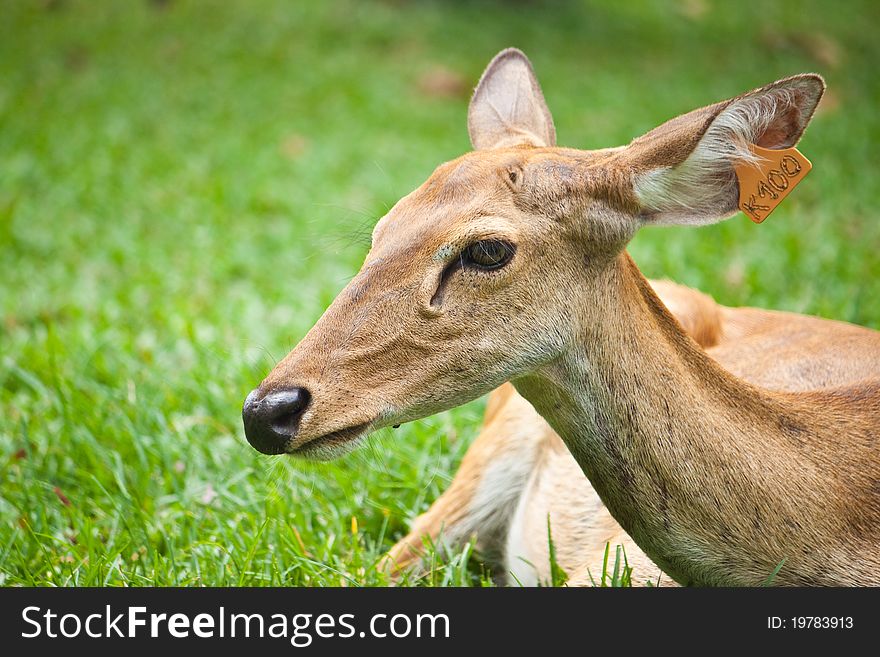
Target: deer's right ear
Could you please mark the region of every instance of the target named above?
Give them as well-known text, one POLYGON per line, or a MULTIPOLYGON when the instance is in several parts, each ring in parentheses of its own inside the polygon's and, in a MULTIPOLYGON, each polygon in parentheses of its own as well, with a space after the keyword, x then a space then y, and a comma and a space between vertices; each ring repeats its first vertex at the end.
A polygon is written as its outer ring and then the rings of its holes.
POLYGON ((472 145, 476 150, 514 146, 524 144, 535 146, 554 146, 556 142, 555 127, 533 69, 527 57, 519 49, 511 48, 501 52, 492 60, 483 74, 471 100, 468 113, 468 129, 472 145))
POLYGON ((735 167, 741 164, 754 165, 761 159, 748 148, 751 144, 768 149, 786 149, 797 143, 811 119, 825 88, 824 80, 816 74, 803 74, 781 80, 723 102, 696 110, 667 122, 634 141, 620 153, 633 175, 633 187, 645 223, 701 225, 717 221, 737 211, 739 188, 735 167))

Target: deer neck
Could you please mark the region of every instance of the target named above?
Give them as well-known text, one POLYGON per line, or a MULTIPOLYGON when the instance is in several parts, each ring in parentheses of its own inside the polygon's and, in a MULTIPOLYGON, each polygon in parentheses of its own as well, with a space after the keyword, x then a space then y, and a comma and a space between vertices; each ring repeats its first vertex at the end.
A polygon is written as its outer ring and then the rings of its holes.
POLYGON ((600 287, 608 296, 592 306, 606 315, 583 320, 584 332, 561 358, 513 383, 558 432, 615 518, 651 558, 677 581, 686 584, 762 584, 783 559, 792 559, 791 551, 815 544, 815 536, 796 519, 829 514, 819 475, 804 453, 793 450, 780 425, 781 415, 796 423, 797 410, 785 407, 782 397, 755 388, 726 372, 687 337, 627 254, 623 253, 605 273, 607 278, 600 287))

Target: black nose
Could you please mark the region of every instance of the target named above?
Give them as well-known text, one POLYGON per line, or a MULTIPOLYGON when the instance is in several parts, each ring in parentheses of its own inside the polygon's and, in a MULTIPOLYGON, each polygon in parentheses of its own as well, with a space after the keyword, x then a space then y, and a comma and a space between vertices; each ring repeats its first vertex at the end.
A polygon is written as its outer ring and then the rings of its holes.
POLYGON ((246 399, 243 406, 242 415, 247 440, 257 450, 266 454, 277 454, 284 453, 290 441, 296 433, 301 416, 308 406, 311 396, 307 389, 301 388, 293 388, 271 392, 262 398, 257 389, 253 390, 246 399))

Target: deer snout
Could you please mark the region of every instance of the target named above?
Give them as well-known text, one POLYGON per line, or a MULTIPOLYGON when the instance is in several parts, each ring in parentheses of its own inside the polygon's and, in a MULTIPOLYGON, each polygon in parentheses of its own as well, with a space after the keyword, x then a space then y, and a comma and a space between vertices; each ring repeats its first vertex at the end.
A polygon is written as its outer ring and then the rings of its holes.
POLYGON ((256 449, 265 454, 280 454, 286 452, 289 445, 296 434, 300 423, 300 418, 310 403, 311 395, 306 388, 293 388, 273 391, 262 397, 258 387, 248 395, 243 405, 242 416, 247 440, 256 449))

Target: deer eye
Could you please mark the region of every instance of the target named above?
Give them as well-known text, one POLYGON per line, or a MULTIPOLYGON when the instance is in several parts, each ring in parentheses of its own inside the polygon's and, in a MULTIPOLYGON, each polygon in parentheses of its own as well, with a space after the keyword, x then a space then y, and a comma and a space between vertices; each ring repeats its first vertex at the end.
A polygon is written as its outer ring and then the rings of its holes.
POLYGON ((499 240, 480 240, 466 247, 461 255, 461 264, 466 267, 488 270, 497 269, 507 264, 515 254, 515 248, 512 244, 499 240))

